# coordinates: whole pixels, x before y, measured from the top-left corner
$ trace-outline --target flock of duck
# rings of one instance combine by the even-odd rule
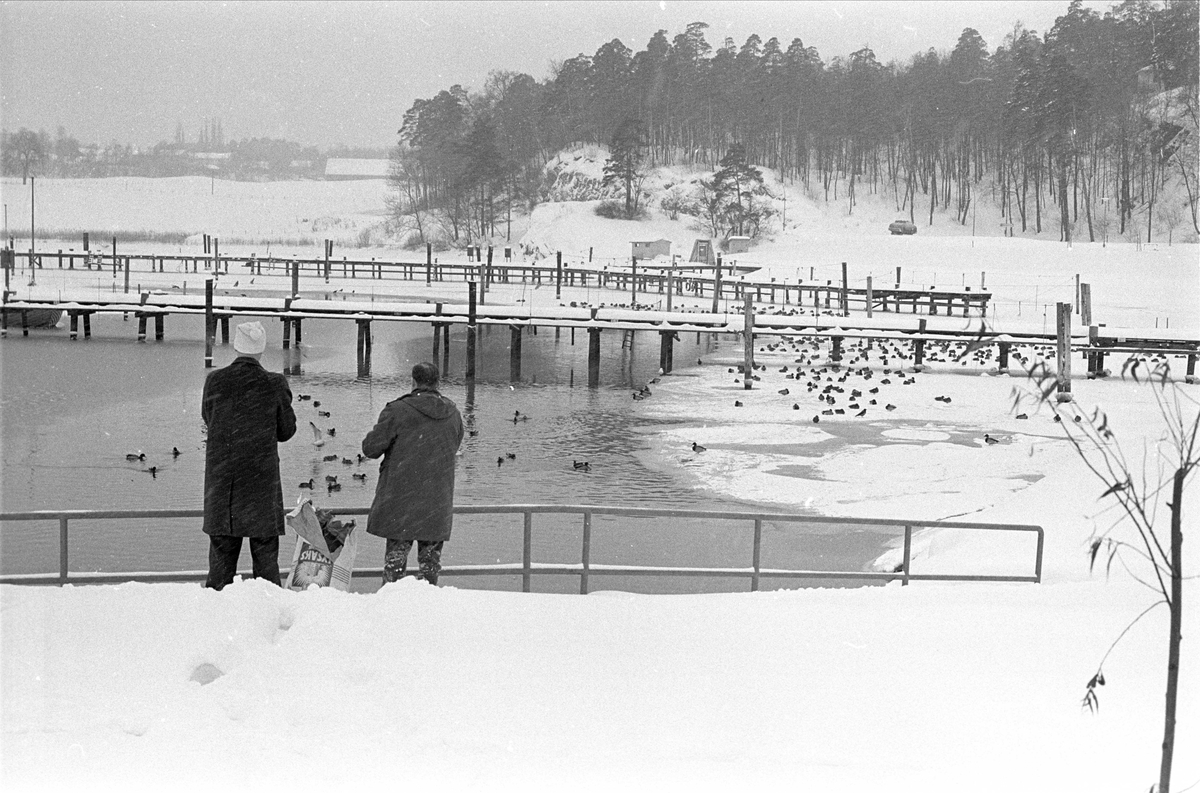
[[[139,450],[135,453],[129,453],[125,455],[125,459],[129,462],[146,462],[147,456],[143,451]],[[158,465],[151,465],[141,470],[156,479],[160,469]],[[176,459],[183,453],[176,447],[172,447],[171,454],[173,458]]]
[[[792,363],[780,366],[774,373],[797,383],[775,390],[779,395],[789,396],[803,388],[806,396],[816,395],[818,411],[811,416],[811,423],[820,423],[823,418],[842,416],[855,419],[867,417],[872,410],[895,411],[898,405],[884,398],[886,386],[893,400],[900,402],[893,389],[898,386],[910,386],[917,382],[918,372],[904,369],[905,363],[913,359],[913,351],[902,348],[901,343],[875,340],[847,343],[843,361],[836,362],[824,356],[821,343],[816,341],[783,341],[760,348],[761,353],[798,353]],[[982,348],[971,351],[966,342],[931,342],[923,360],[936,363],[986,366],[996,355],[992,348]],[[742,383],[748,378],[757,383],[768,375],[768,365],[753,364],[749,375],[742,364],[727,369],[734,383]],[[986,446],[1001,444],[1004,440],[985,432],[981,443]],[[691,450],[699,455],[708,449],[693,440]],[[868,363],[873,354],[883,367],[878,372]],[[934,401],[949,404],[953,401],[949,395],[936,395]],[[649,396],[649,388],[634,393],[635,401]],[[1013,357],[1024,364],[1029,360],[1014,350]],[[791,410],[802,411],[801,401],[791,403]],[[1014,417],[1019,420],[1027,420],[1029,415],[1022,413]],[[741,399],[734,401],[734,407],[745,407]]]

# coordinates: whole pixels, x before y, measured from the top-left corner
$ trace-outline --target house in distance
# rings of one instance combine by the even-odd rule
[[[632,256],[640,260],[652,259],[660,255],[670,257],[671,241],[666,239],[659,239],[652,241],[632,241]]]

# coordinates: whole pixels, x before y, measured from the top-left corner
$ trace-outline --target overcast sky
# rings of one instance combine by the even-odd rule
[[[1042,33],[1068,8],[1067,0],[849,2],[842,0],[799,2],[406,2],[41,2],[0,2],[0,125],[11,132],[23,127],[54,133],[60,125],[82,142],[150,144],[173,139],[178,122],[192,141],[205,119],[220,118],[226,138],[274,137],[325,148],[337,144],[382,147],[393,146],[402,116],[412,102],[456,83],[478,91],[491,70],[521,71],[545,80],[552,61],[593,53],[603,43],[617,37],[634,52],[642,49],[657,29],[667,29],[669,39],[695,20],[709,23],[708,41],[716,47],[729,35],[740,46],[751,33],[779,38],[784,47],[795,37],[818,49],[825,62],[869,45],[880,61],[903,60],[928,48],[950,51],[964,27],[975,27],[993,50],[1018,20]],[[1086,1],[1087,6],[1103,13],[1115,3]]]

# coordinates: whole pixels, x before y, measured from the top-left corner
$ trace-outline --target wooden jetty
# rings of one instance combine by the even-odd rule
[[[635,258],[628,267],[567,266],[559,253],[554,264],[493,264],[490,249],[485,263],[477,252],[478,263],[442,264],[434,261],[428,247],[426,262],[332,261],[326,246],[326,259],[235,259],[220,256],[214,239],[209,257],[137,255],[58,254],[60,267],[110,268],[114,278],[112,296],[81,289],[48,297],[3,292],[0,335],[6,335],[10,318],[20,315],[23,335],[28,335],[32,311],[61,310],[69,315],[71,339],[76,339],[81,318],[84,338],[90,337],[90,317],[97,313],[133,314],[138,320],[138,341],[146,341],[148,320],[153,319],[155,341],[163,340],[167,315],[205,314],[206,318],[206,365],[212,365],[212,345],[219,327],[222,343],[227,343],[231,316],[272,316],[282,321],[284,350],[301,343],[304,319],[343,319],[357,322],[359,371],[369,371],[373,321],[425,322],[433,326],[435,359],[440,351],[448,359],[450,327],[467,327],[467,378],[474,377],[476,331],[479,325],[510,326],[513,379],[520,378],[521,335],[525,328],[551,327],[589,333],[589,385],[598,385],[601,331],[652,331],[660,333],[660,368],[667,373],[673,368],[673,343],[682,332],[739,334],[744,340],[750,361],[756,336],[831,338],[835,365],[845,338],[902,340],[912,345],[916,367],[923,366],[926,343],[971,342],[999,347],[999,370],[1006,371],[1012,346],[1057,344],[1061,376],[1073,350],[1085,356],[1090,377],[1105,376],[1104,358],[1110,354],[1187,356],[1187,380],[1194,381],[1200,338],[1170,331],[1108,328],[1090,323],[1090,305],[1084,306],[1085,327],[1071,328],[1069,303],[1058,305],[1058,322],[1053,333],[984,326],[990,292],[903,289],[897,287],[876,289],[868,277],[866,289],[849,288],[846,263],[842,265],[842,284],[802,282],[787,284],[743,268],[731,273],[717,266],[640,266]],[[300,296],[300,273],[328,280],[338,277],[344,278],[424,280],[426,285],[461,280],[468,292],[467,301],[426,302],[335,300]],[[561,287],[627,290],[630,302],[617,306],[581,306],[576,303],[541,306],[483,306],[489,287],[499,284],[555,285],[555,299],[561,301]],[[176,294],[161,290],[128,292],[133,261],[161,274],[169,261],[184,272],[206,270],[206,294]],[[214,275],[230,272],[231,265],[276,278],[282,297],[214,294]],[[694,297],[712,296],[711,312],[672,312],[672,296],[690,294]],[[637,298],[663,294],[667,310],[652,309]],[[22,254],[5,249],[6,276]],[[721,311],[721,302],[737,300],[742,310]],[[124,293],[116,294],[116,276],[124,272]],[[851,319],[852,305],[866,313]],[[959,307],[965,320],[951,316]]]
[[[721,300],[741,301],[749,294],[759,303],[805,306],[818,310],[834,310],[845,316],[852,310],[938,315],[986,316],[990,293],[982,290],[924,289],[901,285],[899,267],[894,286],[874,285],[869,277],[866,287],[849,286],[847,264],[843,262],[841,283],[811,279],[791,281],[758,274],[757,268],[723,264],[720,256],[715,266],[685,263],[674,266],[630,260],[629,264],[601,266],[582,262],[571,264],[558,252],[553,263],[493,264],[490,248],[485,262],[441,263],[434,260],[431,247],[426,246],[426,261],[341,260],[297,258],[221,256],[215,243],[209,255],[153,254],[120,254],[114,253],[61,251],[33,256],[35,270],[57,262],[57,269],[82,269],[124,275],[124,292],[129,292],[131,274],[142,272],[165,274],[171,272],[284,277],[296,282],[301,274],[322,278],[327,284],[340,279],[423,281],[428,284],[450,281],[481,283],[481,301],[492,284],[554,284],[560,296],[562,287],[629,291],[631,304],[651,294],[711,297],[715,313]],[[11,267],[21,262],[28,268],[31,254],[13,250]]]

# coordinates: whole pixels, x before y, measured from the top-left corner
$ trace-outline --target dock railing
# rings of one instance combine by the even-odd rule
[[[580,594],[588,594],[593,576],[694,576],[750,579],[750,591],[757,591],[763,579],[790,580],[838,580],[885,583],[898,580],[905,586],[911,581],[1041,582],[1044,539],[1043,528],[1035,525],[892,519],[842,518],[797,514],[744,511],[715,511],[581,505],[514,504],[510,505],[456,505],[455,515],[523,515],[522,559],[521,564],[451,565],[441,568],[442,577],[520,575],[524,592],[530,592],[534,575],[567,575],[580,577]],[[728,567],[633,566],[595,563],[592,559],[593,520],[597,515],[637,519],[673,518],[746,523],[746,530],[753,532],[753,549],[749,567]],[[764,523],[793,523],[865,527],[903,532],[902,562],[892,571],[850,571],[766,568],[761,565]],[[925,574],[912,572],[912,548],[914,532],[933,528],[971,531],[1031,533],[1036,537],[1033,572],[1025,575]],[[59,569],[57,573],[0,575],[0,584],[51,585],[138,582],[172,582],[203,581],[208,573],[202,570],[153,572],[72,572],[70,565],[70,521],[201,518],[202,509],[163,509],[159,510],[48,510],[0,513],[0,522],[57,521],[59,536]],[[533,561],[534,515],[576,515],[582,520],[582,543],[579,564],[538,563]],[[335,510],[338,516],[368,515],[369,507],[345,507]],[[381,577],[381,567],[355,569],[356,577]]]

